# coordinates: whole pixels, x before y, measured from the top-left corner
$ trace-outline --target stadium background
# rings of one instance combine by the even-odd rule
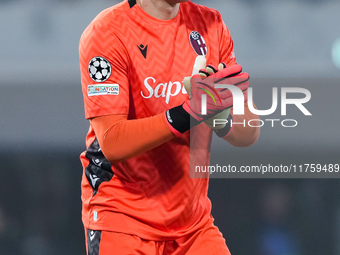
[[[80,216],[80,180],[82,171],[78,156],[85,147],[84,142],[88,124],[84,119],[78,60],[78,41],[82,31],[99,11],[118,2],[106,0],[0,0],[0,121],[0,150],[1,172],[0,213],[0,250],[2,255],[25,255],[84,254],[84,239]],[[259,141],[255,146],[242,150],[227,146],[220,140],[214,139],[212,162],[229,159],[254,164],[270,162],[274,164],[289,163],[339,163],[340,137],[338,131],[338,102],[340,74],[340,36],[339,25],[340,2],[333,0],[292,0],[288,1],[244,0],[218,0],[197,2],[218,9],[222,14],[234,39],[238,61],[252,77],[256,103],[260,109],[268,106],[268,96],[266,88],[288,86],[306,87],[312,92],[312,101],[307,105],[314,117],[304,117],[299,113],[293,111],[293,116],[302,122],[294,129],[264,127]],[[233,254],[286,255],[325,254],[340,255],[340,183],[338,179],[225,179],[211,179],[210,197],[213,202],[213,214]]]

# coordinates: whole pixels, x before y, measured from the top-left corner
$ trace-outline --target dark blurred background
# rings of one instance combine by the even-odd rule
[[[84,236],[81,218],[80,185],[82,170],[78,156],[85,148],[85,137],[89,124],[84,118],[78,59],[78,43],[81,33],[89,23],[101,10],[119,2],[107,0],[0,0],[0,126],[1,191],[0,196],[0,255],[30,255],[85,254]],[[312,100],[306,107],[313,113],[313,117],[305,117],[293,110],[291,118],[299,119],[299,126],[293,129],[263,127],[259,142],[253,146],[245,149],[233,148],[214,136],[212,163],[242,163],[246,165],[266,163],[278,164],[285,163],[339,163],[340,137],[338,132],[340,65],[340,2],[333,0],[292,0],[288,1],[248,0],[228,0],[200,1],[194,1],[219,10],[233,35],[237,60],[251,76],[254,89],[254,99],[259,109],[269,108],[268,88],[289,86],[304,87],[312,92]],[[233,255],[306,255],[321,254],[340,255],[340,179],[232,179],[211,179],[210,192],[216,223],[226,238]]]

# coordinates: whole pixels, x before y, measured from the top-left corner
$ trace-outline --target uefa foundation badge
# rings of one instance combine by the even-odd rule
[[[119,85],[117,84],[107,84],[103,85],[89,85],[87,90],[88,92],[88,96],[93,96],[110,95],[119,95]]]

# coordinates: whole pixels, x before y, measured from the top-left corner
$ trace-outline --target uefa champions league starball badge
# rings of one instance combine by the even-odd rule
[[[105,81],[110,77],[112,69],[110,64],[109,61],[102,57],[95,57],[90,60],[88,70],[89,70],[89,74],[92,80],[99,83]]]

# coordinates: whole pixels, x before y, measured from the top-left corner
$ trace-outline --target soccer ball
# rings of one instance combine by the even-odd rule
[[[89,74],[93,81],[98,82],[103,82],[107,80],[110,77],[111,73],[111,66],[109,62],[109,61],[102,57],[95,57],[91,59],[89,63]]]

